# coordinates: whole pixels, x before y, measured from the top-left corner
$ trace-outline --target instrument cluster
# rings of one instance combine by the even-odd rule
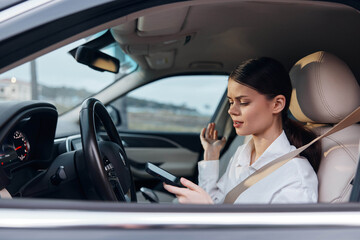
[[[6,166],[14,163],[23,162],[29,159],[30,153],[31,155],[30,148],[30,144],[28,139],[26,135],[23,131],[19,130],[16,130],[9,134],[5,141],[1,144],[0,149],[0,163],[2,166]]]

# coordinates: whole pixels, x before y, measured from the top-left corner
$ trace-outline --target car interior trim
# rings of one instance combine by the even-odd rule
[[[66,151],[69,152],[73,150],[75,149],[73,149],[71,144],[73,140],[77,139],[81,139],[81,135],[79,133],[78,135],[70,136],[66,138]]]
[[[53,0],[34,0],[30,1],[26,1],[16,5],[10,8],[3,11],[0,16],[0,23],[1,23],[10,19],[20,14],[22,14],[35,8],[39,7],[52,1],[55,1]]]
[[[159,228],[173,229],[204,228],[219,228],[264,227],[274,228],[287,226],[298,227],[320,226],[323,227],[360,227],[360,212],[296,212],[246,213],[183,213],[179,212],[173,213],[171,219],[167,213],[155,212],[148,214],[141,212],[125,212],[79,211],[57,210],[37,210],[0,209],[0,228],[63,228],[86,227],[93,227],[123,229],[133,229],[134,227],[138,229]]]

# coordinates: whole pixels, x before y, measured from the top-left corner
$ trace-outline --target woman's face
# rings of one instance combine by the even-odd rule
[[[233,121],[233,125],[235,128],[237,135],[259,135],[263,134],[274,125],[276,118],[273,113],[274,105],[274,101],[267,99],[265,95],[261,94],[255,90],[239,83],[229,78],[228,85],[228,96],[230,107],[228,111]]]

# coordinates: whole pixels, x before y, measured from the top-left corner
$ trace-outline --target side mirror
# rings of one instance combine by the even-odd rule
[[[81,47],[78,47],[75,54],[75,58],[77,62],[84,64],[96,70],[101,71],[107,71],[115,73],[119,73],[120,62],[119,60],[98,50],[91,48],[83,46],[79,46]]]
[[[121,125],[121,118],[118,110],[114,107],[110,105],[106,106],[106,108],[111,118],[114,123],[115,126],[117,126]]]

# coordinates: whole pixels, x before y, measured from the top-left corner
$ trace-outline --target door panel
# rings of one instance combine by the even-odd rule
[[[199,155],[201,147],[198,134],[175,134],[155,133],[151,134],[147,133],[120,133],[126,150],[126,152],[132,167],[133,176],[137,180],[153,179],[154,178],[144,171],[146,162],[151,162],[161,167],[177,176],[190,177],[194,175],[197,163],[199,159]]]
[[[177,148],[173,149],[165,148],[155,148],[150,151],[146,148],[125,148],[129,159],[138,163],[142,163],[151,162],[155,164],[177,176],[184,176],[184,177],[192,175],[198,159],[198,154],[183,148]],[[135,178],[139,177],[143,179],[153,178],[141,169],[133,167],[132,172]]]

